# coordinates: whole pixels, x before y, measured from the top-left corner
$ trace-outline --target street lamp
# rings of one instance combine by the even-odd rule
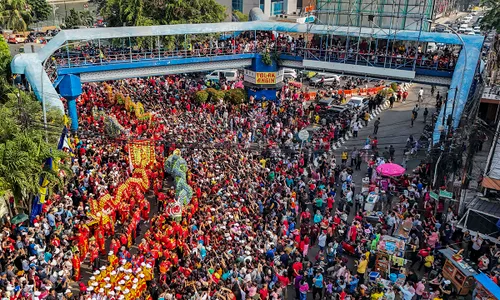
[[[460,34],[455,30],[449,26],[445,24],[443,24],[437,23],[431,20],[427,20],[428,23],[438,25],[443,27],[447,29],[451,32],[456,35],[462,44],[462,46],[464,53],[464,65],[463,70],[461,75],[460,84],[455,87],[455,92],[453,101],[452,106],[451,119],[451,123],[449,126],[453,126],[453,116],[455,108],[456,101],[458,90],[459,92],[458,86],[462,89],[465,73],[465,72],[467,65],[467,49],[464,41]],[[443,116],[442,124],[444,127],[446,116],[446,112],[447,102],[445,105]],[[450,86],[450,90],[452,89]]]

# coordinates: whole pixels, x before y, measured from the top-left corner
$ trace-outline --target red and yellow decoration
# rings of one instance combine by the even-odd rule
[[[139,141],[136,140],[129,143],[128,148],[130,152],[130,156],[131,162],[134,168],[145,168],[154,164],[156,160],[155,155],[155,147],[154,142],[149,140]]]

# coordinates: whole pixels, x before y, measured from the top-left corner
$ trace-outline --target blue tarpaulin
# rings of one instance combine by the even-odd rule
[[[500,287],[493,282],[487,275],[483,273],[479,273],[479,274],[474,276],[477,282],[481,284],[487,291],[493,295],[498,297],[500,294]]]

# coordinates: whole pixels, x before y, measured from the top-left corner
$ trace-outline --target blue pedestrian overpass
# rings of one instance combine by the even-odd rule
[[[37,53],[18,54],[13,60],[11,67],[14,74],[23,74],[31,85],[38,99],[49,106],[64,110],[60,95],[67,100],[68,113],[72,120],[72,129],[76,130],[78,126],[78,119],[75,100],[81,93],[81,82],[87,82],[180,73],[207,71],[216,69],[241,68],[250,66],[253,59],[260,55],[259,53],[227,53],[223,55],[188,56],[178,52],[174,54],[154,57],[122,57],[111,61],[100,59],[96,61],[80,61],[76,64],[69,59],[66,64],[55,66],[49,78],[45,68],[52,55],[60,49],[75,42],[125,38],[149,37],[236,32],[260,31],[310,35],[329,35],[381,39],[427,43],[431,42],[455,45],[462,45],[461,39],[454,34],[382,29],[344,27],[262,21],[209,24],[190,24],[138,27],[101,28],[68,30],[62,31]],[[395,62],[384,60],[383,64],[374,64],[360,58],[340,61],[333,60],[327,53],[307,49],[294,53],[282,53],[279,66],[382,78],[391,78],[398,80],[450,86],[446,111],[448,115],[452,113],[453,102],[456,101],[453,113],[453,127],[457,127],[479,66],[481,48],[484,38],[480,36],[462,36],[464,43],[453,72],[422,67],[413,62]],[[435,141],[439,140],[439,132],[435,131]],[[443,109],[439,118],[445,117]]]

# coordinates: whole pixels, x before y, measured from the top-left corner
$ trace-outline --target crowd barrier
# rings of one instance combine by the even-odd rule
[[[385,86],[378,86],[380,87],[368,88],[362,88],[347,90],[336,90],[332,91],[332,94],[342,94],[347,97],[358,96],[368,96],[377,94],[379,91],[385,88]],[[304,98],[307,100],[315,99],[317,94],[317,92],[307,92],[309,93],[304,93]],[[403,90],[407,89],[408,88],[405,83]],[[320,95],[325,93],[320,91]]]

